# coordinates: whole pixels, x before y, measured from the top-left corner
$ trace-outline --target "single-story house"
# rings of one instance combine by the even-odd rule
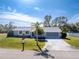
[[[9,35],[16,37],[22,37],[24,33],[25,38],[26,37],[32,37],[32,32],[31,27],[18,27],[14,29],[12,29],[12,31],[7,34],[11,34]]]
[[[61,29],[58,27],[45,27],[44,30],[45,34],[45,38],[48,39],[59,39],[61,36]]]
[[[44,27],[44,34],[42,35],[38,35],[38,36],[43,38],[50,39],[56,39],[61,37],[61,29],[60,31],[59,27]],[[12,30],[9,34],[11,33],[11,36],[18,37],[22,37],[24,33],[25,38],[26,37],[35,37],[35,35],[33,35],[32,30],[32,28],[30,27],[18,27],[14,29],[12,29]],[[44,36],[45,37],[43,37],[43,36]]]

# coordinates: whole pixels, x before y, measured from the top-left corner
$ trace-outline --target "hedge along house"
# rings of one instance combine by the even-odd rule
[[[48,39],[60,39],[61,37],[61,29],[58,27],[44,27],[45,38]]]
[[[14,29],[11,30],[13,31],[11,31],[7,34],[13,37],[22,37],[24,33],[25,38],[26,37],[32,37],[32,31],[31,27],[18,27]]]

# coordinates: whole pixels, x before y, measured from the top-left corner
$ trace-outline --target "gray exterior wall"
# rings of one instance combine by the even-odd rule
[[[32,37],[32,32],[31,27],[18,27],[14,29],[12,29],[13,33],[13,36],[16,37],[22,37],[24,33],[25,38],[26,37]]]
[[[23,34],[20,34],[20,31],[13,31],[13,36],[16,37],[22,37],[23,35]],[[32,32],[29,32],[29,34],[24,34],[24,36],[25,37],[32,37]],[[23,32],[24,32],[24,31],[23,30]],[[26,31],[25,30],[25,32],[26,32]]]

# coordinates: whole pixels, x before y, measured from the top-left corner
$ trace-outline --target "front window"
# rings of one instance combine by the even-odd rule
[[[19,31],[19,34],[22,34],[22,31]]]
[[[29,31],[19,31],[19,34],[29,34]]]
[[[29,34],[29,31],[26,31],[26,34]]]

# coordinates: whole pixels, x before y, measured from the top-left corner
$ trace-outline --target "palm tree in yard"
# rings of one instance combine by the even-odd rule
[[[36,44],[40,51],[43,53],[43,52],[40,46],[39,47],[38,36],[39,25],[41,25],[37,22],[36,24],[35,22],[35,28],[36,28],[35,32],[36,36]]]

